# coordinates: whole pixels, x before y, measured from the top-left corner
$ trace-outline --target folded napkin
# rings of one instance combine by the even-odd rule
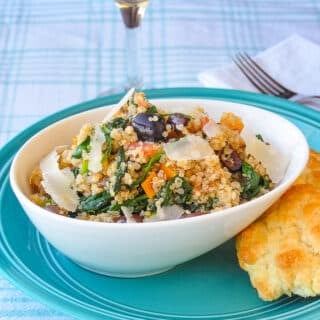
[[[320,95],[320,46],[298,35],[293,35],[276,45],[258,54],[255,59],[259,65],[263,68],[273,77],[285,86],[299,93],[310,95]],[[229,88],[258,92],[241,72],[234,63],[227,66],[201,72],[198,76],[199,81],[206,87]]]

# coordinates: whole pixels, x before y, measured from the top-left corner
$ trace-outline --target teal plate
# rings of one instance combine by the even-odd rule
[[[139,279],[121,279],[98,275],[80,268],[56,250],[38,233],[30,222],[17,201],[10,187],[8,175],[13,156],[25,141],[41,129],[56,121],[79,112],[118,102],[121,96],[114,95],[79,104],[52,115],[38,122],[25,130],[5,145],[0,151],[0,268],[4,276],[29,295],[46,304],[71,316],[83,319],[151,319],[155,320],[184,319],[298,319],[320,319],[320,300],[316,298],[304,299],[297,297],[284,297],[276,301],[267,303],[260,300],[249,282],[247,274],[240,269],[237,262],[233,240],[202,256],[162,274]],[[252,105],[278,113],[295,123],[305,134],[311,147],[320,150],[320,113],[302,106],[279,99],[261,95],[231,90],[223,90],[196,88],[173,88],[146,91],[148,98],[158,99],[165,98],[196,98],[232,101]]]

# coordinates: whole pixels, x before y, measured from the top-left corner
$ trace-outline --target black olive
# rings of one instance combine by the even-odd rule
[[[160,141],[164,140],[163,134],[166,128],[164,120],[160,115],[147,112],[143,112],[145,113],[140,113],[135,116],[132,120],[132,125],[140,141]]]
[[[167,120],[167,123],[171,125],[172,125],[173,129],[175,130],[179,130],[177,127],[180,125],[184,126],[188,126],[187,125],[190,119],[186,116],[184,114],[178,113],[174,113],[170,114]]]
[[[235,172],[241,169],[242,165],[242,161],[237,152],[229,148],[224,148],[219,154],[220,159],[223,164],[228,168],[230,172]]]

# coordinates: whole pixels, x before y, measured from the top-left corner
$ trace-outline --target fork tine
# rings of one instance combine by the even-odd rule
[[[285,87],[280,83],[273,78],[260,66],[254,61],[250,55],[245,52],[241,53],[243,54],[240,54],[243,59],[254,68],[256,72],[260,74],[260,76],[265,79],[264,80],[268,82],[268,86],[269,84],[274,90],[279,91],[279,95],[283,96],[284,97],[289,97],[295,94],[294,92]]]
[[[249,81],[262,93],[270,95],[278,95],[278,92],[276,92],[271,89],[262,82],[260,78],[256,76],[255,72],[253,72],[251,67],[244,61],[243,60],[239,54],[236,55],[236,56],[232,58],[234,62],[239,68]]]
[[[253,64],[252,62],[253,60],[249,57],[251,56],[244,54],[246,53],[238,53],[238,59],[240,59],[242,63],[246,66],[246,68],[251,70],[252,74],[254,74],[256,78],[258,78],[260,82],[264,84],[264,86],[268,88],[270,94],[277,95],[281,94],[281,90],[278,89],[267,80],[264,75],[261,71],[261,68],[256,68],[256,64]]]

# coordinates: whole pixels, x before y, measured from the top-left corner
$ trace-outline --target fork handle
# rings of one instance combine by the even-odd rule
[[[302,103],[308,101],[313,101],[315,100],[320,103],[320,96],[314,95],[309,95],[297,94],[293,96],[288,100],[290,100],[294,102]]]

